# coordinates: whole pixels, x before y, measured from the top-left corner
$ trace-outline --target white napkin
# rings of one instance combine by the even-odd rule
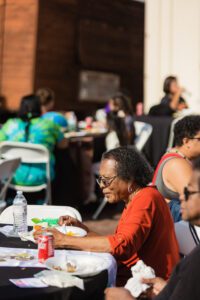
[[[6,236],[7,237],[18,237],[13,231],[13,226],[11,225],[5,225],[7,226],[0,227],[0,232]]]
[[[79,277],[72,276],[66,273],[58,271],[50,270],[44,270],[34,275],[34,277],[39,278],[43,282],[48,285],[52,286],[61,287],[59,288],[70,287],[75,286],[82,290],[84,290],[84,284],[83,279],[77,278]]]
[[[22,241],[30,241],[34,243],[36,243],[36,242],[33,236],[33,231],[28,231],[30,232],[22,232],[18,233],[19,236]]]
[[[142,283],[141,280],[143,278],[155,278],[155,274],[154,270],[150,267],[146,266],[142,260],[139,260],[136,265],[131,268],[132,274],[133,277],[128,280],[125,286],[125,288],[129,290],[132,295],[132,296],[136,298],[140,296],[140,294],[147,290],[149,287],[149,285]]]
[[[22,232],[18,233],[18,236],[13,230],[13,226],[11,225],[5,225],[7,226],[0,227],[0,232],[6,236],[7,237],[14,237],[18,238],[20,237],[22,241],[28,241],[28,240],[33,242],[36,243],[36,242],[33,236],[33,231],[26,232]]]

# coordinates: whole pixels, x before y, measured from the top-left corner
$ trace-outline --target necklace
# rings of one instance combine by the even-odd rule
[[[175,148],[172,150],[172,149],[166,152],[169,153],[175,153],[179,154],[182,158],[189,162],[190,162],[190,161],[182,152]]]

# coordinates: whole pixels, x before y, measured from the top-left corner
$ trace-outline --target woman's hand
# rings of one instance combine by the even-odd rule
[[[38,238],[42,233],[47,232],[51,232],[53,234],[54,240],[54,246],[55,248],[59,248],[63,247],[63,242],[64,240],[66,244],[67,243],[66,240],[67,240],[67,236],[55,229],[51,228],[52,229],[48,228],[46,230],[40,231],[39,230],[34,232],[33,234],[34,238],[36,241],[37,242],[38,242]]]
[[[77,219],[67,215],[65,216],[63,216],[59,217],[58,223],[60,226],[64,225],[68,226],[72,225],[74,226],[78,226],[79,222],[80,224],[81,222],[77,220]]]
[[[86,226],[81,222],[75,218],[74,218],[70,216],[66,215],[67,216],[61,216],[59,219],[58,223],[61,227],[63,225],[70,226],[74,226],[79,227],[87,231],[88,233],[89,231],[89,230],[87,226]]]
[[[168,283],[165,280],[159,277],[155,277],[155,278],[148,279],[144,278],[142,279],[142,283],[144,283],[150,285],[152,287],[152,291],[154,296],[159,294],[165,286]]]
[[[135,299],[130,293],[127,289],[123,288],[107,288],[105,291],[105,300],[135,300]]]

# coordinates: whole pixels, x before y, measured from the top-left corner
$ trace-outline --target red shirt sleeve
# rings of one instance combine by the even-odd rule
[[[115,234],[108,237],[111,247],[111,252],[117,259],[122,260],[127,260],[136,253],[141,248],[148,236],[150,232],[152,226],[154,211],[152,200],[147,196],[145,203],[140,197],[136,197],[139,199],[133,199],[126,209],[124,210],[120,220]]]

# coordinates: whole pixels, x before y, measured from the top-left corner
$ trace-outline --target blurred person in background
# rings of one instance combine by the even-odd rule
[[[105,127],[107,127],[107,116],[112,113],[117,115],[119,117],[124,118],[126,129],[128,136],[128,144],[132,144],[134,143],[135,135],[134,121],[133,114],[133,110],[130,98],[124,94],[120,92],[119,92],[109,99],[105,109],[96,111],[96,115],[97,121],[103,122]]]
[[[133,110],[130,98],[124,94],[122,93],[118,93],[112,98],[114,102],[115,107],[117,107],[118,108],[117,113],[119,117],[123,117],[125,121],[125,124],[128,137],[128,144],[132,144],[134,143],[135,135],[134,121],[133,114]]]
[[[181,260],[179,264],[175,268],[168,282],[158,277],[150,279],[142,279],[143,283],[150,285],[151,289],[146,296],[147,299],[164,300],[198,300],[200,293],[199,276],[200,254],[200,245],[198,245],[188,256]],[[198,158],[193,161],[192,168],[192,175],[187,185],[182,192],[180,197],[181,203],[181,208],[182,216],[183,220],[188,221],[193,225],[200,226],[200,158]],[[123,288],[110,288],[105,291],[106,295],[105,300],[135,300],[135,298],[131,295],[129,291]],[[145,293],[142,298],[145,299]]]
[[[67,140],[64,138],[63,134],[60,130],[60,127],[50,120],[41,117],[41,111],[40,100],[38,96],[32,95],[27,95],[22,98],[18,114],[18,118],[13,118],[8,120],[2,127],[0,131],[0,142],[3,141],[24,142],[44,145],[49,150],[50,154],[50,163],[51,179],[55,178],[54,177],[54,169],[55,159],[53,153],[55,145],[61,148],[66,148],[68,144]],[[46,172],[44,164],[26,164],[22,163],[15,173],[12,182],[17,185],[32,186],[42,184],[46,181]]]
[[[129,128],[129,131],[128,131],[126,126],[124,117],[119,117],[116,113],[110,112],[107,116],[107,123],[108,133],[106,137],[105,143],[106,145],[106,149],[109,150],[116,148],[120,146],[126,146],[130,144],[129,135],[130,137],[130,130],[133,130],[133,126]],[[132,138],[132,143],[131,143],[133,146],[134,141]],[[131,135],[132,136],[134,136],[134,130]]]
[[[89,234],[85,237],[70,237],[63,234],[55,229],[50,231],[54,234],[55,247],[60,248],[68,248],[96,252],[104,252],[111,253],[116,259],[118,264],[117,283],[118,286],[123,286],[131,276],[131,272],[130,268],[140,259],[155,269],[156,273],[167,279],[170,275],[173,268],[179,260],[178,246],[175,235],[173,222],[165,200],[156,188],[148,185],[152,178],[152,170],[144,158],[135,149],[127,147],[119,147],[103,154],[101,162],[99,176],[97,181],[104,195],[109,203],[118,203],[123,201],[125,206],[115,232],[108,236],[102,236],[94,232],[82,223],[68,216],[61,217],[59,221],[60,225],[73,225],[85,229]],[[42,232],[35,232],[36,239]]]
[[[152,182],[163,196],[169,203],[170,209],[175,222],[181,221],[180,206],[179,195],[183,192],[183,188],[188,184],[190,177],[191,179],[192,169],[191,160],[200,156],[200,115],[191,115],[183,118],[176,123],[174,129],[174,138],[175,146],[168,151],[161,159],[156,168]]]
[[[179,112],[187,108],[188,108],[187,102],[185,100],[182,96],[182,95],[185,91],[186,90],[179,85],[177,77],[173,76],[168,76],[165,80],[163,86],[163,91],[165,94],[163,98],[161,100],[160,104],[155,106],[151,107],[149,114],[152,115],[172,116],[174,113]]]
[[[60,126],[65,129],[68,125],[66,118],[60,113],[53,111],[55,103],[55,95],[53,91],[49,88],[41,88],[36,91],[36,94],[40,99],[41,106],[42,116],[45,120],[46,119],[52,120],[54,123]]]

